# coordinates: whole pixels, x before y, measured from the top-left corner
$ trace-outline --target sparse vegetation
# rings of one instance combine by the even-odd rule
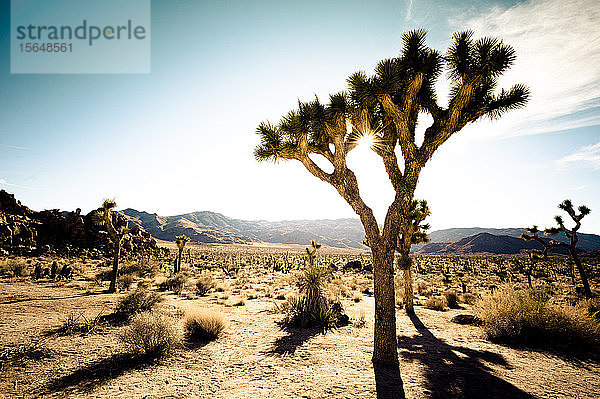
[[[215,288],[215,283],[213,278],[209,276],[202,276],[196,280],[195,287],[196,285],[196,293],[201,296],[204,296],[214,288]]]
[[[125,329],[119,336],[127,351],[134,354],[138,354],[154,358],[161,358],[172,354],[182,343],[180,335],[171,319],[165,316],[155,312],[144,312],[136,315]]]
[[[184,326],[186,337],[191,340],[204,341],[211,341],[220,337],[226,328],[226,324],[224,316],[220,313],[215,311],[203,309],[194,309],[185,312],[184,322]]]
[[[128,318],[142,312],[152,311],[164,298],[158,293],[142,288],[138,288],[133,292],[120,299],[115,309],[115,313]]]
[[[170,278],[168,278],[164,281],[159,284],[159,289],[162,291],[172,291],[177,295],[181,293],[187,285],[188,281],[188,277],[182,273],[179,273],[174,276]]]
[[[511,285],[504,285],[491,294],[484,295],[476,306],[476,314],[482,321],[484,330],[492,342],[540,347],[581,348],[600,344],[600,325],[583,306],[560,305],[551,303],[547,294],[538,290],[515,290]]]
[[[424,303],[423,306],[428,309],[440,311],[444,311],[448,309],[448,304],[447,300],[445,296],[431,296],[433,297],[429,297]]]

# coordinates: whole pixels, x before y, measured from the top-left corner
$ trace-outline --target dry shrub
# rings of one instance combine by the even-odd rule
[[[212,277],[208,276],[203,276],[198,279],[195,284],[196,288],[196,293],[201,296],[205,296],[209,291],[215,287],[215,283]]]
[[[459,298],[459,302],[471,305],[473,305],[477,302],[478,298],[479,297],[471,293],[463,293],[465,294],[461,294],[457,297]]]
[[[456,292],[452,290],[450,290],[443,293],[443,294],[446,299],[448,307],[454,309],[459,308],[458,301],[458,296]]]
[[[37,360],[52,357],[56,355],[55,351],[47,347],[44,341],[31,340],[29,343],[15,346],[11,346],[0,349],[0,370],[5,363],[20,363],[26,360]]]
[[[448,306],[448,304],[447,300],[445,296],[433,296],[431,297],[430,297],[425,301],[423,305],[425,308],[434,310],[439,311],[443,311],[447,310]]]
[[[181,346],[181,339],[178,331],[174,326],[172,320],[165,316],[154,312],[143,312],[135,316],[129,325],[119,337],[122,342],[126,347],[128,352],[156,358],[168,356]]]
[[[226,326],[226,323],[224,317],[221,313],[215,311],[194,309],[185,312],[184,327],[187,339],[190,339],[200,341],[211,341],[216,339],[221,336]]]
[[[133,292],[120,299],[115,309],[115,313],[123,316],[130,317],[138,313],[153,310],[156,305],[164,299],[161,294],[142,288],[138,288]]]
[[[173,277],[166,280],[159,284],[159,290],[164,291],[168,291],[168,290],[172,291],[177,295],[181,293],[185,287],[188,281],[188,277],[182,273],[178,273]]]
[[[515,290],[511,285],[503,285],[493,293],[485,296],[476,304],[475,309],[476,315],[482,320],[484,330],[491,341],[501,343],[539,347],[557,346],[562,347],[586,347],[600,344],[600,324],[581,306],[559,305],[553,304],[548,301],[548,296],[536,290]]]
[[[126,274],[119,277],[119,287],[120,287],[126,290],[129,290],[134,281],[134,277],[130,274]]]
[[[422,280],[420,280],[416,282],[416,290],[419,296],[427,296],[431,294],[431,286],[426,282]]]

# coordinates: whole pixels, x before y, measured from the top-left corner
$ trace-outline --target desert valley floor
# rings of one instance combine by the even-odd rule
[[[215,291],[204,297],[187,298],[170,294],[160,307],[180,322],[181,311],[189,307],[212,308],[223,312],[228,322],[225,335],[211,343],[178,350],[175,356],[159,362],[136,362],[124,355],[117,337],[121,327],[106,325],[89,335],[62,336],[50,333],[63,323],[66,316],[83,312],[89,319],[100,312],[109,313],[122,294],[105,294],[104,288],[83,280],[67,282],[34,282],[26,279],[0,281],[0,343],[3,348],[41,339],[53,353],[51,357],[3,366],[0,372],[0,396],[8,398],[52,397],[95,398],[135,397],[140,398],[366,398],[385,397],[428,398],[461,397],[509,398],[530,397],[553,398],[595,398],[600,394],[600,361],[593,356],[568,356],[496,345],[487,341],[479,327],[458,325],[449,321],[454,315],[471,311],[468,304],[461,309],[440,312],[417,306],[416,317],[410,318],[401,310],[397,311],[401,380],[384,370],[374,369],[370,361],[373,337],[373,297],[363,293],[359,301],[344,298],[342,302],[352,323],[323,334],[318,330],[284,330],[276,323],[283,316],[275,311],[277,299],[260,295],[267,290],[284,284],[288,277],[279,272],[257,280],[250,279],[244,287],[232,286],[228,295]],[[233,306],[239,298],[246,298],[243,306]],[[365,322],[359,322],[363,313]]]

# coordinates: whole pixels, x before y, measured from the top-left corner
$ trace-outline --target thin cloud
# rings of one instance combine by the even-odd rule
[[[405,17],[405,21],[409,21],[412,17],[412,14],[413,0],[408,0],[407,3],[407,12]]]
[[[571,163],[582,163],[588,167],[596,170],[600,170],[600,142],[593,145],[583,147],[574,153],[569,155],[562,158],[557,161],[559,164],[563,165]]]
[[[33,189],[32,187],[15,184],[10,183],[8,182],[4,179],[0,178],[0,186],[12,187],[30,190]]]
[[[5,148],[17,150],[29,151],[32,149],[30,148],[25,147],[10,145],[4,144],[0,144],[0,147],[4,147]]]
[[[463,21],[457,20],[450,21],[458,31],[467,28],[474,31],[476,37],[489,36],[498,37],[515,48],[517,55],[516,63],[501,79],[501,87],[508,87],[516,83],[524,83],[530,87],[532,95],[529,103],[525,109],[512,112],[499,122],[477,124],[477,128],[485,127],[487,136],[515,136],[544,133],[600,124],[600,28],[600,3],[596,0],[532,0],[507,8],[494,7],[489,13]]]

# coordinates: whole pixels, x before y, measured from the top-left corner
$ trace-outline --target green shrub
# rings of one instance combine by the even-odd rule
[[[456,292],[452,290],[450,290],[443,293],[443,294],[446,299],[448,307],[454,309],[459,308],[458,301],[458,296]]]
[[[447,300],[445,296],[434,296],[430,297],[425,301],[423,305],[425,308],[434,310],[439,311],[443,311],[447,310],[448,304]]]
[[[225,320],[222,314],[214,311],[204,310],[190,310],[185,313],[184,324],[185,333],[188,339],[200,341],[211,341],[216,339],[221,336],[226,326]]]
[[[128,317],[130,317],[138,313],[153,310],[156,305],[164,299],[161,294],[142,288],[138,288],[133,292],[120,299],[115,309],[115,313]]]
[[[475,311],[477,316],[482,320],[484,330],[491,341],[501,343],[539,347],[549,347],[553,346],[566,347],[586,347],[600,344],[600,325],[583,306],[557,305],[549,303],[547,293],[536,290],[516,290],[509,285],[504,285],[493,293],[485,296],[476,304]]]
[[[129,325],[119,336],[120,340],[125,346],[128,352],[156,358],[168,356],[181,346],[181,338],[171,319],[155,312],[144,312],[138,314],[134,317]]]
[[[189,278],[180,272],[173,277],[166,280],[159,284],[159,289],[163,291],[172,291],[177,295],[181,293],[185,287]]]
[[[211,276],[206,276],[204,277],[200,277],[196,282],[196,293],[201,296],[202,296],[206,295],[209,291],[215,287],[215,283]]]

